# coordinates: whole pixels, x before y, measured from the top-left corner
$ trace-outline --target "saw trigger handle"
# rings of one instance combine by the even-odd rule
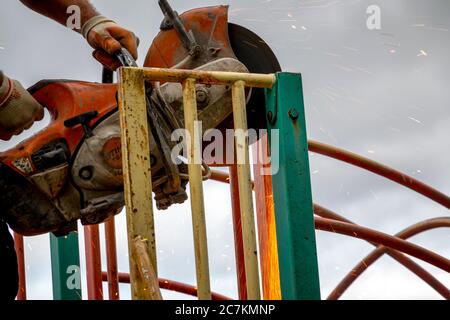
[[[92,130],[90,126],[90,122],[97,117],[98,117],[98,112],[96,111],[90,111],[85,113],[84,113],[64,121],[64,126],[67,128],[71,128],[77,125],[81,125],[82,126],[84,131],[87,138],[92,137]]]

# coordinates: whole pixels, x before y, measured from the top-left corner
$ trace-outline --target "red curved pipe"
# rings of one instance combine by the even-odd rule
[[[410,270],[434,289],[445,298],[449,300],[450,294],[450,290],[437,279],[426,270],[409,258],[404,255],[400,252],[386,248],[386,251],[390,256]],[[318,215],[325,218],[341,221],[354,224],[352,222],[328,209],[322,207],[318,205],[314,205],[314,212]],[[221,172],[213,172],[211,179],[219,182],[226,183],[230,182],[228,174]],[[376,246],[378,244],[373,244]]]
[[[364,227],[357,225],[353,225],[349,223],[316,217],[315,221],[316,227],[319,230],[338,233],[376,243],[410,255],[415,257],[450,273],[450,260],[422,247],[387,234]]]
[[[320,153],[358,166],[397,182],[426,196],[438,193],[436,197],[431,196],[430,198],[447,207],[450,203],[449,198],[445,195],[434,189],[406,175],[370,160],[340,149],[313,141],[309,142],[310,151]],[[405,256],[400,252],[386,248],[385,251],[395,259],[406,267],[427,283],[446,299],[449,299],[450,291],[439,281],[426,270],[412,260]],[[315,205],[316,214],[335,220],[351,223],[352,222],[333,212],[317,205]],[[211,179],[225,183],[229,183],[228,174],[220,172],[220,175],[213,175]]]
[[[160,278],[159,283],[160,288],[163,289],[181,293],[193,296],[197,296],[197,288],[191,285],[171,280]],[[130,283],[130,275],[127,273],[119,273],[118,275],[120,283]],[[232,300],[231,298],[212,292],[212,300]],[[102,272],[102,280],[107,282],[107,272]]]
[[[426,270],[406,256],[399,252],[385,247],[378,247],[380,248],[384,248],[384,253],[388,253],[390,256],[410,270],[434,289],[446,299],[450,299],[450,290],[443,284]],[[337,300],[358,276],[366,270],[371,264],[366,258],[360,263],[364,268],[361,270],[354,268],[338,286],[330,295],[327,299],[330,300]],[[314,209],[315,214],[324,218],[346,222],[354,224],[353,222],[330,210],[315,204]],[[417,225],[429,226],[428,230],[434,227],[432,226],[441,227],[446,226],[445,222],[435,224],[435,219],[431,219],[411,227],[406,230],[413,228]],[[444,218],[450,225],[450,218]],[[428,229],[424,229],[421,231],[425,231]],[[335,294],[339,292],[339,296]],[[349,277],[352,277],[350,282]],[[341,285],[342,283],[342,287],[338,287]],[[376,246],[378,245],[371,243]],[[376,261],[375,259],[372,263]]]
[[[439,191],[423,183],[412,177],[386,166],[369,159],[341,149],[315,141],[309,141],[309,151],[320,154],[345,162],[364,169],[393,181],[408,188],[417,192],[449,209],[450,209],[450,197]]]
[[[442,296],[446,299],[450,299],[450,290],[430,273],[418,264],[406,256],[399,252],[385,247],[381,248],[385,248],[384,252],[390,255],[394,259],[399,262],[434,289]],[[366,259],[360,262],[365,268],[361,270],[352,269],[352,270],[332,292],[327,299],[330,300],[337,300],[358,276],[366,270],[370,265]],[[346,222],[353,224],[353,222],[330,210],[315,204],[314,209],[315,214],[324,218]],[[433,225],[433,221],[428,222],[423,223]],[[352,276],[354,276],[351,281],[348,278]],[[335,292],[339,292],[339,295],[335,295]],[[356,276],[357,271],[361,271]],[[447,222],[450,223],[450,217]],[[372,243],[374,246],[378,246],[376,244]],[[342,287],[338,287],[341,285],[342,283]],[[376,261],[375,259],[372,263]]]
[[[342,295],[360,275],[382,256],[384,254],[389,252],[389,249],[383,246],[380,246],[373,251],[357,264],[343,279],[330,294],[327,299],[330,300],[338,300]],[[421,233],[433,229],[445,227],[450,228],[450,218],[441,218],[430,219],[416,224],[402,231],[395,236],[404,240]],[[442,295],[445,299],[450,300],[450,290],[440,283],[438,288],[431,286]]]
[[[450,197],[428,185],[414,178],[399,171],[379,163],[367,158],[345,150],[319,142],[310,140],[308,142],[309,151],[315,153],[336,159],[361,168],[388,179],[406,187],[450,209]],[[223,183],[229,183],[229,174],[213,169],[211,179]]]

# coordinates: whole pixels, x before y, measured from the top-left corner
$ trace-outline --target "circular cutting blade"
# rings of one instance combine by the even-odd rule
[[[266,74],[280,72],[281,68],[277,58],[266,42],[253,32],[237,24],[229,23],[229,37],[232,48],[236,56],[248,69],[252,73],[261,73]],[[259,129],[266,128],[265,105],[265,100],[264,89],[260,89],[254,88],[251,93],[250,99],[247,104],[248,128]]]

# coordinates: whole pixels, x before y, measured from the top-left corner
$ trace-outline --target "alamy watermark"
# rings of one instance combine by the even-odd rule
[[[67,268],[66,272],[68,275],[66,282],[66,285],[69,290],[80,290],[81,288],[81,282],[80,267],[76,265],[71,265]]]
[[[172,148],[171,155],[171,159],[175,164],[179,165],[188,159],[189,146],[194,142],[197,146],[198,153],[193,154],[193,164],[202,164],[204,163],[208,165],[219,164],[231,165],[254,164],[260,165],[261,169],[260,175],[274,175],[278,173],[279,169],[279,144],[280,138],[278,129],[267,130],[265,129],[258,130],[252,129],[245,130],[239,129],[226,129],[225,132],[217,129],[207,129],[201,137],[198,133],[203,132],[201,120],[194,123],[194,132],[193,142],[189,131],[185,129],[178,129],[174,131],[171,136],[171,141],[178,143]],[[248,158],[248,154],[245,149],[250,145],[254,145],[252,159]],[[265,141],[267,140],[259,138],[269,137],[270,134],[270,151]]]
[[[66,21],[66,25],[69,29],[76,30],[81,30],[81,10],[79,6],[75,5],[70,5],[72,6],[67,7],[66,12],[69,16]]]

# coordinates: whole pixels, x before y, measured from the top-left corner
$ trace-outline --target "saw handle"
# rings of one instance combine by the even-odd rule
[[[116,54],[117,59],[121,62],[122,66],[127,67],[138,67],[138,66],[135,60],[131,54],[126,48],[122,47]]]
[[[167,0],[159,0],[158,2],[161,9],[164,15],[164,20],[161,26],[162,30],[174,28],[179,36],[185,47],[188,51],[190,55],[195,57],[200,53],[201,49],[196,40],[193,34],[187,31],[177,12],[173,10]]]
[[[93,119],[97,118],[99,114],[98,111],[94,110],[92,111],[86,112],[84,113],[71,118],[64,121],[64,125],[66,128],[70,128],[74,127],[78,125],[81,125],[87,138],[92,137],[92,129],[90,125],[90,123]]]
[[[136,62],[131,54],[126,48],[122,47],[116,54],[117,58],[124,67],[138,67],[137,63]],[[114,72],[108,68],[104,67],[103,69],[102,76],[102,83],[106,84],[110,84],[113,83],[114,77]]]

